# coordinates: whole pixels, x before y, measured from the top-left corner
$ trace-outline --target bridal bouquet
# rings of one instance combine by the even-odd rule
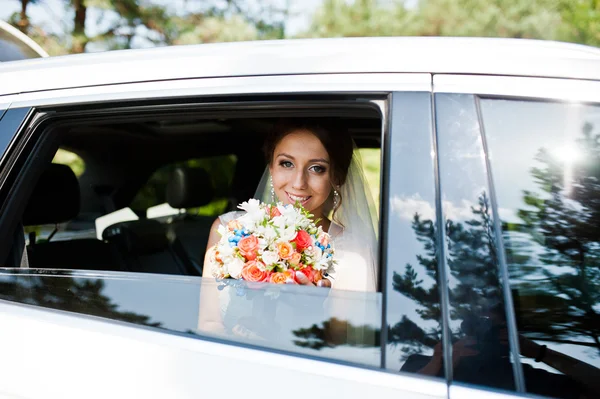
[[[333,246],[330,242],[330,236],[312,221],[312,215],[299,205],[268,205],[253,198],[238,206],[245,214],[229,222],[226,226],[220,225],[218,231],[221,237],[211,254],[211,261],[217,265],[214,277],[239,279],[251,282],[267,282],[279,284],[296,283],[295,270],[303,273],[315,284],[325,275],[332,272],[336,263]]]

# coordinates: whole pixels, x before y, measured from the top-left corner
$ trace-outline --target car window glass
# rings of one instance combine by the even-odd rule
[[[109,128],[89,137],[74,128],[60,138],[84,155],[85,163],[70,154],[61,153],[62,164],[55,162],[36,169],[39,174],[22,216],[22,223],[25,227],[48,225],[53,229],[48,236],[31,240],[25,251],[29,269],[24,271],[9,270],[2,276],[6,290],[5,299],[145,325],[162,327],[170,331],[237,342],[269,349],[300,353],[377,367],[381,367],[381,293],[362,292],[360,287],[376,288],[371,274],[362,276],[360,270],[377,270],[351,246],[338,260],[336,270],[358,268],[360,274],[331,275],[335,289],[287,284],[243,283],[235,279],[215,280],[212,273],[203,269],[208,240],[216,216],[247,199],[249,188],[254,192],[264,170],[264,161],[257,138],[247,139],[253,147],[240,143],[237,155],[194,159],[169,165],[152,173],[158,163],[167,159],[186,159],[185,155],[210,153],[208,148],[188,145],[195,140],[206,145],[206,132],[185,141],[174,140],[167,134],[147,140],[141,135],[122,135],[122,140],[130,140],[129,145],[107,152],[119,135]],[[95,230],[92,236],[57,240],[57,226],[78,220],[84,212],[97,216],[93,221],[116,214],[118,218]],[[178,213],[163,219],[145,217],[144,212],[167,201]],[[300,261],[309,263],[328,246],[327,237],[321,236],[318,244],[306,247],[311,253],[300,254]],[[380,150],[372,150],[366,157],[371,180],[378,182]],[[146,146],[146,157],[133,164],[129,150],[135,145]],[[238,252],[235,259],[244,266],[253,260]],[[372,123],[372,136],[380,134],[381,124]],[[283,273],[280,263],[277,278],[294,278],[291,274]],[[210,143],[219,149],[225,144],[215,137]],[[169,321],[179,313],[185,315],[185,320]],[[285,248],[298,249],[288,237]],[[223,249],[230,249],[232,240],[223,240]],[[315,282],[322,273],[308,271]],[[140,183],[150,174],[149,182],[139,190]],[[351,286],[358,291],[343,290]],[[280,256],[272,248],[270,254]],[[236,166],[238,157],[244,161]],[[163,147],[171,151],[164,155]],[[335,234],[342,234],[341,226]],[[197,206],[202,201],[209,205]]]
[[[528,392],[563,398],[600,396],[600,184],[600,106],[573,104],[481,99],[481,107],[496,190],[510,280],[520,338],[521,360]]]
[[[471,95],[453,94],[436,94],[435,100],[442,210],[444,216],[445,236],[445,278],[447,282],[447,292],[443,292],[449,299],[449,326],[452,344],[448,366],[452,367],[452,379],[457,382],[481,385],[497,389],[508,390],[516,389],[507,328],[507,320],[498,250],[498,238],[495,233],[495,222],[487,171],[484,148],[475,97]]]
[[[259,347],[342,361],[374,367],[380,367],[380,349],[378,338],[381,320],[381,294],[356,292],[299,286],[258,283],[238,284],[233,280],[218,281],[196,277],[181,277],[166,279],[156,275],[125,273],[97,273],[0,269],[0,299],[158,328],[168,332],[182,333],[189,337],[205,337]],[[236,311],[220,312],[225,307]]]
[[[39,58],[40,55],[19,39],[4,29],[0,29],[0,62],[9,61],[22,60],[32,58]]]
[[[417,373],[429,376],[444,377],[444,369],[441,360],[441,348],[442,332],[437,259],[437,234],[435,207],[434,160],[431,155],[433,150],[431,126],[431,99],[429,93],[394,93],[390,143],[389,196],[386,200],[389,211],[387,246],[385,250],[388,264],[387,287],[387,307],[388,341],[386,353],[386,366],[389,370]]]
[[[18,108],[14,109],[9,109],[4,112],[0,111],[0,131],[4,133],[0,137],[0,155],[4,153],[12,139],[30,111],[30,108]]]

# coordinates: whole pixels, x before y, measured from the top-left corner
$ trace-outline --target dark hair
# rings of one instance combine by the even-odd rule
[[[353,152],[352,140],[349,134],[342,124],[327,120],[297,120],[285,119],[277,122],[265,141],[263,150],[268,164],[271,165],[276,147],[281,141],[285,137],[289,134],[299,131],[307,131],[317,137],[328,153],[330,160],[330,176],[335,189],[345,183],[352,158]],[[339,205],[343,199],[340,197]]]

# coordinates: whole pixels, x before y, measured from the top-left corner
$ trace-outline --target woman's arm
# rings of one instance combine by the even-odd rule
[[[220,236],[217,230],[221,223],[218,217],[212,225],[207,245],[203,267],[202,280],[200,288],[200,297],[198,323],[197,329],[201,332],[223,334],[225,331],[222,320],[220,305],[219,291],[218,291],[213,272],[215,271],[216,266],[211,255],[215,249],[215,245],[219,242]]]
[[[204,264],[202,277],[213,277],[214,264],[212,262],[210,258],[211,251],[214,250],[214,246],[219,242],[220,236],[217,230],[221,223],[220,219],[218,217],[212,224],[207,245],[207,250],[205,254]]]

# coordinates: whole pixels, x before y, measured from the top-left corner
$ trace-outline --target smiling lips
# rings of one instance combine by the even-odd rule
[[[290,193],[286,192],[286,193],[288,197],[291,201],[291,203],[296,203],[297,201],[301,203],[303,205],[312,197],[310,196],[300,196],[294,195]]]

